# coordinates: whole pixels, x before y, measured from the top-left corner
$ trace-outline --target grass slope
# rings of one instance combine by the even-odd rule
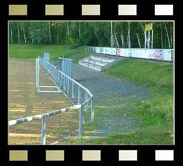
[[[173,68],[172,64],[161,62],[154,62],[139,60],[128,60],[122,61],[115,65],[103,71],[116,77],[121,78],[140,86],[143,86],[152,90],[150,95],[152,96],[150,100],[140,100],[123,105],[124,108],[136,108],[138,111],[127,111],[125,116],[133,116],[141,118],[142,122],[138,123],[137,130],[131,131],[127,133],[117,135],[104,138],[100,138],[90,139],[85,132],[84,137],[78,138],[76,137],[65,142],[65,144],[173,144],[173,139],[174,135],[173,128]],[[95,122],[90,124],[85,124],[85,128],[89,131],[93,130],[96,126]],[[95,108],[95,115],[98,117],[104,114],[99,113],[103,110],[101,109]],[[112,111],[117,112],[121,109],[115,109]]]
[[[149,87],[151,89],[155,91],[151,94],[153,99],[149,101],[143,101],[143,100],[132,103],[131,106],[138,107],[139,111],[131,112],[131,114],[138,116],[143,117],[143,123],[139,125],[139,129],[136,134],[142,133],[138,136],[141,137],[142,134],[146,139],[150,132],[151,134],[148,141],[151,145],[158,141],[158,144],[169,144],[173,143],[173,85],[173,65],[168,63],[160,62],[153,62],[138,60],[126,60],[106,70],[107,73],[117,77],[122,78],[128,80],[133,83],[143,86]]]
[[[78,63],[79,60],[89,55],[89,54],[84,51],[84,47],[79,47],[75,49],[72,49],[72,47],[67,45],[26,45],[10,44],[9,47],[9,57],[12,58],[26,59],[31,60],[35,60],[38,56],[42,56],[44,52],[49,53],[50,53],[50,56],[51,60],[58,60],[58,57],[65,57],[73,59],[75,63]]]

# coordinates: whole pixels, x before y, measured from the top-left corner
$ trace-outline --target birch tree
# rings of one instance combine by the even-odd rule
[[[18,37],[17,35],[18,40],[18,44],[20,44],[20,33],[19,24],[17,22],[17,28],[18,34],[17,32]]]
[[[49,22],[49,34],[50,40],[50,44],[52,44],[52,40],[51,27],[51,22]]]

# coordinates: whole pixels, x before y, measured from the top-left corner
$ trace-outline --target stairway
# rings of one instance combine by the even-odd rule
[[[118,60],[112,59],[114,58],[110,58],[95,56],[92,55],[88,57],[83,59],[80,62],[79,60],[79,64],[88,68],[98,71],[102,71],[102,70],[107,68],[113,65],[114,65],[114,63]]]

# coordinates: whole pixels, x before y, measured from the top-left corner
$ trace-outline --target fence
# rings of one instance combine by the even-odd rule
[[[43,56],[44,60],[49,61],[50,61],[50,54],[48,53],[44,53]]]
[[[72,78],[72,59],[60,58],[59,57],[60,61],[60,70],[65,74],[71,78]]]
[[[68,76],[59,70],[52,64],[48,61],[43,58],[38,57],[36,60],[36,84],[37,92],[40,93],[62,93],[68,98],[69,98],[73,105],[73,106],[57,110],[51,112],[33,116],[23,118],[9,121],[9,126],[38,119],[42,119],[42,144],[45,145],[46,143],[46,117],[48,117],[68,111],[75,110],[79,110],[79,136],[83,135],[82,134],[82,128],[84,120],[83,111],[86,111],[88,108],[90,103],[90,120],[93,121],[94,119],[94,109],[93,96],[88,89],[84,87],[73,79]],[[56,86],[40,86],[40,65],[43,69],[48,75],[55,85]],[[56,91],[41,91],[41,87],[48,88],[55,88],[58,90]]]
[[[138,58],[154,60],[169,61],[173,61],[173,49],[153,49],[135,48],[120,48],[102,47],[94,47],[86,46],[85,49],[86,52],[90,52],[100,54],[114,55],[117,56],[133,58]]]

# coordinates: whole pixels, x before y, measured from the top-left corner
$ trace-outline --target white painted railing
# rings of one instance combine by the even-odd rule
[[[9,126],[25,122],[28,122],[33,120],[42,119],[42,144],[45,145],[46,143],[46,117],[48,117],[68,111],[75,110],[79,110],[79,136],[83,135],[82,134],[82,128],[84,119],[83,112],[87,110],[88,108],[89,103],[90,105],[90,120],[93,121],[94,119],[94,109],[93,96],[88,89],[83,86],[82,85],[59,70],[52,64],[48,61],[47,61],[43,58],[38,57],[36,60],[36,84],[37,92],[40,93],[62,93],[72,102],[73,106],[56,110],[51,112],[32,116],[9,121]],[[40,86],[40,65],[48,75],[55,85],[56,86]],[[58,91],[43,91],[39,90],[43,87],[46,88],[51,88],[55,87]],[[77,103],[73,103],[75,102],[71,100],[73,99],[77,99]],[[85,95],[81,96],[81,91],[83,95],[84,94]]]

